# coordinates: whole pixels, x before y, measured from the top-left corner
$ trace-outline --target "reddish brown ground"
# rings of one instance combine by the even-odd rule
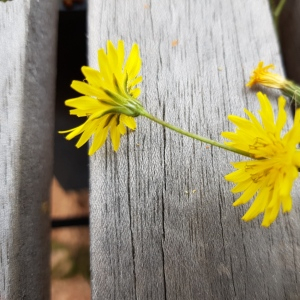
[[[87,226],[79,226],[77,227],[65,227],[52,229],[52,242],[51,265],[52,270],[51,297],[52,300],[86,300],[90,299],[89,268],[89,230]],[[52,184],[51,191],[51,212],[52,218],[58,219],[62,219],[87,216],[89,212],[88,197],[88,191],[84,190],[79,192],[75,191],[65,191],[54,177]]]

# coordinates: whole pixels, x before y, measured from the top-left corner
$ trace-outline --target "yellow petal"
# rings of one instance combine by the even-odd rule
[[[108,126],[104,128],[100,126],[99,126],[96,131],[94,137],[93,141],[88,153],[90,156],[94,154],[100,147],[102,147],[107,137],[109,128]]]
[[[278,109],[279,107],[278,115],[276,123],[276,129],[277,137],[279,140],[280,136],[280,133],[284,126],[286,122],[287,116],[286,112],[284,108],[286,103],[286,101],[283,96],[280,96],[278,100]]]
[[[249,221],[255,218],[256,217],[265,210],[266,207],[269,200],[269,197],[270,193],[269,189],[265,187],[266,188],[261,189],[258,194],[256,198],[252,204],[249,209],[246,213],[242,218],[242,220],[247,221]]]
[[[132,87],[136,86],[138,84],[142,81],[142,76],[139,76],[137,77],[131,81],[129,82],[128,83],[128,89],[132,89]]]
[[[231,181],[236,183],[241,182],[242,182],[251,178],[250,174],[246,172],[244,171],[246,170],[240,169],[242,170],[237,170],[223,177],[228,181]]]
[[[94,120],[88,123],[88,126],[85,127],[84,131],[81,136],[76,145],[77,149],[78,148],[84,145],[90,138],[94,133],[97,128],[97,124],[98,122]]]
[[[117,126],[117,128],[120,134],[123,135],[126,133],[126,129],[123,123],[119,123]]]
[[[242,192],[246,190],[250,187],[253,182],[250,176],[247,180],[240,182],[238,182],[236,186],[230,191],[233,193],[238,193]]]
[[[72,139],[76,136],[80,134],[84,131],[84,128],[86,123],[85,123],[81,125],[72,129],[65,131],[61,131],[58,133],[63,133],[72,132],[70,133],[65,137],[67,140],[71,140]]]
[[[251,127],[251,122],[248,120],[244,118],[238,116],[230,115],[229,114],[228,119],[237,126],[241,128],[249,128],[250,125]]]
[[[108,85],[112,83],[112,73],[109,67],[110,67],[108,61],[107,57],[104,51],[104,49],[99,49],[98,52],[98,61],[101,77],[103,77],[105,83]],[[109,87],[113,88],[113,86],[109,86]]]
[[[92,85],[99,88],[101,85],[103,79],[102,78],[100,72],[90,67],[84,66],[81,69],[82,72],[85,76],[87,81]]]
[[[285,197],[281,200],[283,213],[289,212],[292,208],[292,199],[290,195]]]
[[[87,96],[93,96],[98,98],[99,99],[104,99],[108,98],[106,94],[101,90],[94,87],[86,83],[80,81],[74,80],[71,85],[72,88],[78,92]]]
[[[136,128],[136,122],[134,118],[129,116],[121,115],[120,117],[120,121],[124,123],[127,127],[133,130],[137,129]]]
[[[233,204],[233,206],[236,206],[247,203],[255,194],[259,189],[261,184],[259,184],[252,182],[252,183],[242,195],[241,197],[236,200]]]
[[[114,72],[117,70],[118,70],[118,58],[117,51],[114,46],[112,42],[110,40],[108,41],[107,42],[107,56],[108,62],[113,73]]]
[[[264,227],[269,227],[274,221],[277,217],[280,210],[280,201],[275,201],[275,205],[272,207],[271,208],[267,207],[266,211],[265,211],[263,220],[261,225]],[[275,197],[278,195],[274,195]]]
[[[133,45],[126,63],[125,67],[125,71],[126,71],[128,75],[128,79],[130,80],[136,77],[140,70],[141,66],[141,60],[139,54],[139,49],[137,44],[133,44]]]
[[[135,98],[138,98],[140,94],[140,92],[141,92],[139,88],[137,88],[135,89],[130,91],[131,96]]]
[[[83,110],[90,109],[99,109],[103,106],[100,101],[94,98],[92,98],[88,96],[82,96],[75,98],[66,100],[65,103],[66,106],[72,107]]]
[[[123,68],[124,59],[125,55],[125,49],[124,42],[123,40],[119,40],[118,43],[117,49],[118,63],[118,69],[122,70]]]
[[[120,133],[118,129],[117,130],[117,125],[115,121],[113,122],[112,122],[110,130],[111,139],[113,146],[114,151],[117,151],[120,145]]]

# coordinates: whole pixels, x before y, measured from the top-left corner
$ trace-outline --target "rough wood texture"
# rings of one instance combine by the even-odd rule
[[[280,35],[281,45],[284,61],[287,76],[291,79],[300,84],[300,28],[300,1],[296,0],[287,0],[280,19]]]
[[[1,112],[0,135],[0,234],[0,299],[18,300],[23,299],[50,299],[50,281],[49,258],[50,245],[49,234],[50,225],[49,218],[48,195],[53,163],[53,139],[55,80],[56,59],[57,1],[17,0],[0,4],[0,64],[1,68],[0,77],[0,108]]]
[[[91,160],[91,254],[93,299],[288,299],[300,299],[300,223],[299,184],[295,187],[293,212],[285,216],[280,215],[276,222],[268,229],[260,227],[261,217],[247,224],[240,220],[248,206],[235,208],[231,205],[236,197],[229,192],[233,185],[225,181],[223,176],[233,170],[229,162],[240,160],[239,156],[206,146],[163,128],[145,119],[138,118],[138,127],[135,133],[123,138],[119,152],[114,153],[109,142]],[[134,41],[140,45],[143,62],[143,79],[141,100],[151,113],[183,128],[221,141],[220,132],[233,128],[226,119],[228,114],[243,115],[243,107],[257,111],[256,91],[244,88],[250,73],[260,60],[275,63],[281,73],[280,55],[267,0],[239,1],[222,0],[208,1],[174,1],[160,0],[144,1],[90,0],[88,17],[89,39],[89,64],[97,69],[97,48],[106,46],[106,40],[124,39],[128,50]],[[277,94],[266,89],[275,106]],[[175,47],[171,44],[175,39],[179,42]]]

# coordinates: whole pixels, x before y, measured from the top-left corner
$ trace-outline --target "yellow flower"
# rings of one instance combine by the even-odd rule
[[[225,179],[236,184],[232,191],[234,193],[244,192],[233,204],[235,206],[247,203],[252,197],[256,197],[254,201],[247,212],[242,218],[245,221],[249,221],[256,217],[261,213],[265,214],[261,225],[267,227],[276,219],[281,207],[283,212],[289,212],[292,207],[292,199],[290,195],[293,183],[298,176],[298,169],[300,166],[300,151],[295,148],[300,141],[300,108],[296,112],[293,127],[281,138],[281,132],[286,122],[287,115],[284,109],[286,100],[281,96],[278,100],[279,110],[277,120],[275,122],[272,108],[267,96],[259,92],[257,95],[261,107],[260,113],[261,122],[250,112],[245,109],[248,119],[243,118],[236,116],[229,116],[229,120],[237,126],[236,132],[223,132],[222,135],[230,140],[226,144],[238,149],[249,152],[252,156],[253,160],[239,162],[233,163],[234,168],[238,170],[225,176]]]
[[[252,73],[250,77],[250,81],[245,86],[251,87],[256,84],[260,84],[272,88],[279,89],[287,96],[291,98],[295,101],[300,105],[300,87],[292,81],[286,79],[278,74],[273,73],[269,72],[269,69],[273,69],[276,67],[272,64],[263,67],[263,63],[261,60],[256,69]]]
[[[265,86],[273,88],[282,89],[286,83],[286,82],[285,78],[284,78],[278,74],[273,73],[269,72],[269,69],[273,69],[276,67],[272,64],[265,66],[262,65],[264,64],[261,60],[258,65],[256,69],[255,69],[250,77],[250,81],[246,84],[246,86],[251,87],[255,84],[261,84]]]
[[[126,134],[126,126],[133,130],[137,127],[134,117],[138,117],[143,109],[141,104],[137,98],[140,93],[140,89],[135,86],[142,81],[142,77],[138,75],[140,71],[142,62],[139,53],[139,49],[137,44],[133,44],[131,51],[126,62],[124,63],[125,52],[123,41],[119,41],[116,48],[111,41],[107,41],[107,55],[103,49],[98,50],[98,57],[99,71],[86,66],[82,67],[82,72],[85,76],[85,82],[77,81],[72,82],[71,87],[78,92],[84,95],[83,96],[65,101],[65,105],[75,108],[70,110],[70,114],[80,117],[87,117],[87,120],[80,126],[58,133],[69,133],[65,138],[69,140],[80,134],[82,135],[75,146],[79,148],[94,136],[92,144],[89,150],[89,155],[94,154],[104,143],[107,137],[109,130],[113,147],[116,152],[119,148],[121,135]]]

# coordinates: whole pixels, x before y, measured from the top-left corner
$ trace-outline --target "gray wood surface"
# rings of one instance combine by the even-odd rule
[[[54,111],[56,57],[57,7],[57,1],[15,0],[4,3],[0,2],[0,147],[0,300],[6,300],[35,299],[39,300],[50,299],[50,274],[49,259],[50,243],[49,200],[49,187],[52,176]]]
[[[234,186],[222,177],[233,170],[229,162],[242,159],[237,155],[204,145],[165,129],[145,119],[139,118],[137,131],[123,138],[119,152],[113,153],[110,141],[91,158],[91,279],[93,299],[300,299],[300,210],[299,183],[295,182],[293,209],[289,215],[281,215],[269,229],[260,227],[261,218],[245,224],[240,219],[249,206],[235,208],[231,205],[236,198],[229,190]],[[278,73],[282,72],[281,60],[267,0],[240,1],[220,0],[202,0],[175,1],[159,0],[145,1],[89,0],[88,27],[89,64],[97,69],[97,49],[106,45],[106,40],[111,39],[115,44],[118,39],[125,39],[128,51],[134,41],[140,45],[143,62],[142,74],[143,78],[141,99],[149,112],[187,130],[221,141],[220,132],[235,129],[227,120],[227,114],[243,115],[243,107],[257,111],[256,91],[244,88],[250,73],[260,60],[276,64]],[[265,90],[276,108],[278,94],[269,90]],[[173,40],[178,40],[178,46],[171,47]]]

